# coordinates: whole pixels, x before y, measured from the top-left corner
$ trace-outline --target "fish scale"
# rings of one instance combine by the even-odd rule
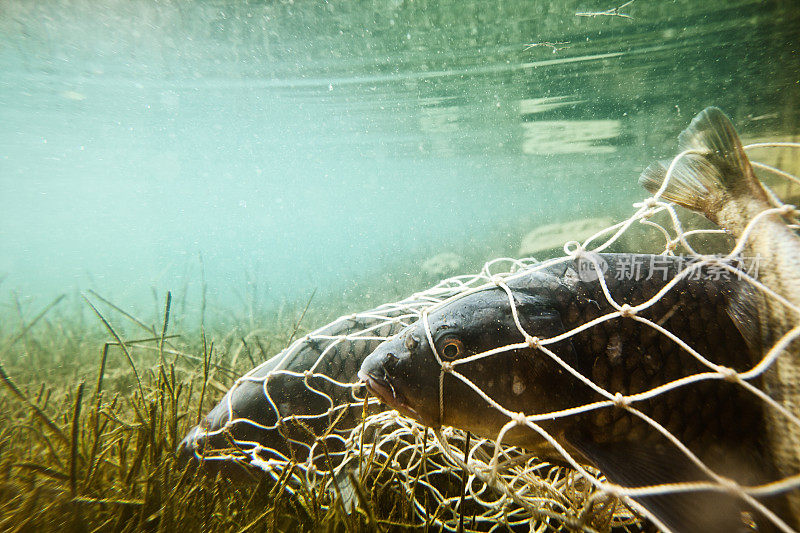
[[[445,356],[444,345],[458,346],[452,368],[506,410],[541,416],[608,400],[535,347],[509,349],[460,364],[459,359],[525,341],[513,318],[508,294],[497,286],[457,298],[428,314],[429,329],[440,358]],[[777,480],[776,466],[770,461],[763,401],[735,381],[712,379],[682,385],[629,405],[663,426],[714,471],[746,485]],[[390,406],[431,426],[450,425],[494,439],[510,418],[446,370],[439,386],[443,369],[432,352],[424,325],[416,322],[379,347],[363,363],[360,374],[371,390]],[[644,487],[665,483],[708,481],[708,476],[661,434],[632,411],[613,404],[579,413],[540,419],[537,423],[579,461],[599,468],[611,481],[627,486]],[[714,371],[667,336],[632,317],[618,316],[599,322],[556,343],[545,345],[570,367],[613,396],[618,393],[627,396],[652,390],[681,378]],[[715,281],[712,267],[703,267],[678,280],[664,296],[636,314],[661,325],[712,363],[743,372],[753,367],[762,355],[743,336],[759,318],[760,308],[753,306],[748,283],[732,275]],[[520,323],[528,335],[548,339],[582,327],[590,321],[616,312],[596,276],[581,280],[583,258],[520,275],[507,282]],[[749,506],[725,494],[705,491],[686,495],[636,496],[636,500],[675,531],[745,531],[747,526],[739,514]],[[686,267],[680,258],[630,254],[591,254],[596,262],[608,266],[602,279],[616,304],[636,306],[651,299]],[[536,432],[518,425],[506,433],[502,442],[524,447],[553,462],[563,458]],[[645,267],[639,278],[626,279],[617,275],[623,264],[633,261],[645,265],[661,264],[658,277]],[[780,498],[768,503],[782,515],[784,502]],[[760,376],[749,382],[761,387]]]
[[[710,370],[668,338],[647,325],[630,318],[619,317],[603,322],[576,335],[572,343],[578,354],[578,361],[592,361],[591,369],[581,373],[611,393],[636,394],[673,381],[681,377]],[[702,280],[680,282],[671,289],[672,298],[660,300],[638,316],[655,320],[668,314],[670,318],[660,325],[678,334],[681,339],[711,361],[744,372],[757,362],[759,355],[748,350],[740,332],[729,315],[704,310],[725,309],[725,293],[731,290],[723,283],[711,284]],[[735,386],[720,393],[719,383],[692,385],[677,393],[634,404],[636,408],[662,422],[687,445],[692,445],[702,427],[711,427],[708,438],[717,438],[723,433],[715,426],[717,421],[728,418],[732,427],[742,422],[744,426],[759,429],[763,409],[748,391]],[[576,328],[595,318],[615,311],[604,295],[600,282],[579,282],[573,288],[576,297],[567,304],[564,291],[560,291],[556,300],[567,310],[575,304],[579,311],[572,321],[564,320],[564,330]],[[665,285],[664,281],[641,282],[637,280],[621,281],[608,274],[605,279],[612,297],[620,304],[638,305],[648,300]],[[635,416],[620,408],[608,408],[614,413],[609,422],[606,413],[586,417],[602,437],[610,441],[625,436],[634,422]],[[614,272],[618,255],[603,255],[610,272]],[[738,441],[749,436],[736,429],[731,437]],[[676,260],[666,276],[667,281],[677,274]],[[613,344],[605,341],[605,349],[597,350],[598,340],[617,339]],[[753,444],[761,449],[763,445],[761,434],[755,434]],[[581,401],[586,403],[603,399],[598,395]],[[727,405],[737,406],[736,413],[722,409]],[[668,413],[657,412],[660,405],[668,406]],[[677,412],[683,416],[673,416]]]

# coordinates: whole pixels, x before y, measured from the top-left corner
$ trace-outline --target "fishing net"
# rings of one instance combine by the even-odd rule
[[[245,464],[273,477],[288,492],[318,490],[331,495],[330,505],[341,505],[348,512],[362,512],[372,521],[390,515],[390,523],[449,530],[566,530],[607,531],[617,527],[633,531],[642,527],[641,514],[651,516],[636,502],[647,495],[710,489],[734,495],[762,513],[782,531],[792,529],[762,503],[764,496],[799,492],[800,472],[785,474],[768,483],[753,486],[734,482],[705,465],[669,430],[638,407],[676,389],[720,382],[732,383],[756,399],[792,433],[800,431],[797,407],[769,396],[758,379],[781,358],[789,357],[797,347],[791,342],[800,336],[800,323],[791,324],[750,367],[741,371],[709,360],[674,333],[642,315],[691,276],[735,276],[772,304],[800,313],[793,304],[759,281],[757,260],[743,260],[751,227],[735,242],[725,238],[723,230],[696,228],[694,215],[661,200],[658,194],[638,204],[630,218],[609,227],[582,242],[565,242],[563,256],[547,260],[502,258],[487,262],[479,273],[452,277],[396,303],[345,316],[296,340],[290,347],[236,381],[230,392],[191,436],[198,443],[193,453],[207,465]],[[596,277],[606,301],[606,312],[554,338],[538,338],[515,321],[529,346],[565,365],[552,348],[555,343],[581,335],[611,320],[627,318],[680,346],[697,361],[699,372],[632,394],[606,389],[575,370],[573,376],[595,390],[600,400],[565,412],[514,413],[472,383],[462,370],[467,365],[520,347],[512,345],[440,366],[442,374],[469,385],[508,420],[494,440],[480,438],[455,428],[429,429],[395,411],[382,408],[376,398],[369,397],[356,376],[361,361],[381,342],[421,319],[430,337],[429,314],[442,306],[489,287],[501,287],[515,306],[510,285],[522,276],[560,264],[591,264],[594,272],[604,272],[602,258],[594,253],[606,251],[631,233],[641,242],[656,243],[662,254],[684,256],[683,268],[654,295],[635,305],[616,302],[609,287],[614,271]],[[707,476],[709,481],[626,487],[609,482],[600,472],[584,464],[543,428],[543,421],[576,416],[611,407],[631,413],[679,447]],[[544,461],[523,449],[504,444],[506,433],[521,424],[540,434],[564,459],[558,462]],[[797,177],[754,161],[754,165],[795,185]],[[764,213],[792,213],[772,194],[773,208]],[[798,148],[798,144],[775,143],[761,146]],[[400,507],[390,495],[402,495]]]

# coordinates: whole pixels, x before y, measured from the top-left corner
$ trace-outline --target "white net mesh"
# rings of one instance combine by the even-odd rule
[[[800,421],[792,390],[785,393],[765,385],[762,377],[776,367],[776,360],[796,361],[800,310],[782,288],[762,283],[760,274],[774,265],[760,264],[749,246],[760,221],[771,214],[794,216],[798,213],[772,195],[773,208],[756,215],[734,244],[721,253],[701,254],[695,249],[718,237],[721,230],[696,229],[686,225],[687,213],[660,199],[660,192],[638,205],[633,216],[581,242],[565,243],[565,256],[545,261],[504,258],[488,262],[478,274],[453,277],[401,301],[343,317],[298,339],[288,348],[238,380],[226,397],[188,438],[195,456],[208,464],[249,464],[284,482],[288,492],[313,488],[331,492],[346,508],[379,506],[385,493],[403,494],[406,507],[386,514],[402,518],[402,524],[458,530],[482,530],[510,526],[539,531],[562,528],[599,532],[622,526],[634,531],[642,525],[636,513],[643,513],[665,529],[670,529],[646,503],[648,496],[705,490],[734,496],[780,530],[789,531],[796,525],[764,501],[769,495],[786,495],[795,500],[800,489],[800,474],[795,463],[756,483],[746,483],[709,465],[662,416],[656,416],[658,402],[675,392],[725,383],[727,395],[751,399],[767,413],[768,424],[787,435],[800,435]],[[460,380],[504,418],[504,426],[491,440],[451,427],[433,431],[393,410],[382,410],[355,377],[363,359],[380,344],[420,319],[439,366],[439,380]],[[627,414],[674,444],[706,479],[660,484],[611,483],[551,430],[560,420],[591,416],[610,409]],[[648,313],[694,287],[724,279],[741,281],[766,315],[780,308],[786,320],[770,333],[771,345],[756,350],[756,357],[734,363],[717,360],[683,339],[682,330]],[[694,361],[692,369],[676,377],[635,387],[610,388],[614,381],[572,368],[553,347],[624,320],[635,322],[639,332],[650,329],[649,337],[676,346]],[[464,370],[477,362],[486,363],[508,351],[533,348],[542,357],[549,357],[595,393],[596,401],[556,412],[517,412],[481,389]],[[601,301],[597,315],[557,335],[546,337],[525,329],[516,309],[515,283],[531,274],[579,264],[594,266],[588,272],[605,272],[592,281]],[[504,290],[522,341],[451,361],[442,360],[431,335],[430,314],[469,296],[492,287]],[[644,275],[631,264],[599,255],[624,236],[645,230],[663,240],[662,255],[648,256],[650,275],[659,257],[681,257],[670,261],[669,278],[638,301],[615,298],[614,280]],[[543,460],[540,455],[506,444],[508,433],[519,426],[526,426],[556,451],[561,461]],[[697,315],[686,320],[702,330],[706,318],[702,299],[696,301]],[[755,161],[754,165],[795,184],[798,178]],[[796,285],[800,276],[797,270],[780,274]],[[767,146],[794,151],[796,143],[773,143]],[[449,398],[440,391],[439,410],[444,413]],[[752,515],[737,517],[746,526]]]

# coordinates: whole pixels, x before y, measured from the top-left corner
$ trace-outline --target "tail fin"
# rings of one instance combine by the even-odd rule
[[[664,199],[703,213],[713,219],[713,213],[741,187],[753,191],[753,185],[760,187],[734,127],[726,115],[717,107],[708,107],[696,116],[688,127],[679,135],[679,148],[681,152],[692,150],[676,161],[668,182],[661,195]],[[662,188],[670,162],[658,162],[648,167],[641,175],[638,183],[654,194]]]

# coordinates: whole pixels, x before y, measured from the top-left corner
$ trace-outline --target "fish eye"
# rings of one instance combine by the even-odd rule
[[[445,359],[452,360],[460,356],[463,352],[463,343],[459,339],[455,338],[451,338],[445,340],[442,345],[440,352]]]

